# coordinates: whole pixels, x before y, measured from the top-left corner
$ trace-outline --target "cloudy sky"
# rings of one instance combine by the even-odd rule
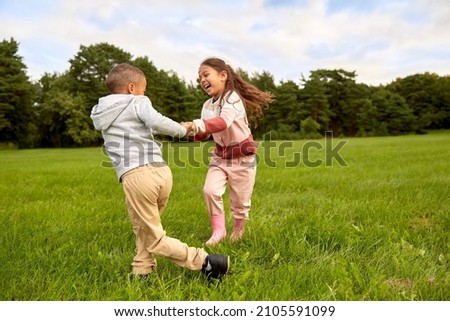
[[[69,68],[69,60],[77,54],[81,45],[87,46],[102,42],[112,44],[135,56],[148,56],[158,69],[172,70],[188,82],[196,80],[199,63],[205,58],[212,56],[222,57],[234,67],[243,69],[251,74],[266,71],[272,74],[276,81],[291,80],[298,82],[303,74],[307,79],[310,71],[318,69],[343,69],[357,72],[357,82],[376,85],[389,83],[397,78],[428,71],[442,75],[450,75],[450,1],[445,0],[210,0],[77,0],[0,0],[0,40],[13,38],[19,42],[19,54],[28,68],[27,73],[35,81],[44,73],[63,72]]]

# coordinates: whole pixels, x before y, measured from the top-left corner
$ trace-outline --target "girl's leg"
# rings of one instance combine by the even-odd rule
[[[223,202],[223,194],[225,193],[227,181],[227,174],[221,167],[221,165],[217,166],[214,165],[209,167],[204,186],[203,193],[206,205],[210,218],[212,230],[212,235],[205,245],[210,246],[216,245],[222,241],[226,236],[225,216]]]
[[[237,241],[243,238],[244,226],[246,221],[249,217],[249,212],[251,208],[251,198],[254,186],[256,174],[256,164],[254,156],[247,156],[234,160],[233,166],[228,176],[230,188],[230,208],[231,212],[234,217],[233,230],[231,237],[231,241]]]

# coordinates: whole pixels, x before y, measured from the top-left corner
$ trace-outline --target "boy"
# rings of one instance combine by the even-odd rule
[[[109,73],[106,80],[106,84],[111,94],[100,99],[97,105],[93,107],[91,115],[95,128],[102,131],[104,145],[108,155],[112,160],[119,180],[122,184],[125,195],[129,217],[136,237],[136,248],[137,252],[132,264],[132,273],[137,276],[144,277],[153,272],[157,265],[155,256],[159,255],[167,258],[178,265],[193,270],[200,270],[209,278],[220,278],[228,272],[229,266],[229,257],[222,255],[209,255],[203,249],[191,247],[177,239],[166,236],[160,221],[160,216],[168,201],[172,186],[172,174],[170,169],[164,161],[161,154],[161,144],[154,140],[153,133],[157,132],[175,137],[184,137],[191,124],[182,125],[160,114],[153,108],[150,100],[144,95],[147,84],[145,75],[141,70],[128,64],[117,64]]]

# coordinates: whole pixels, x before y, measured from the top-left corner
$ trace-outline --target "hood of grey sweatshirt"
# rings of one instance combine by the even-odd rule
[[[98,104],[94,106],[91,112],[91,118],[93,121],[94,127],[98,130],[106,130],[117,118],[133,101],[135,96],[129,95],[110,95],[100,98]]]

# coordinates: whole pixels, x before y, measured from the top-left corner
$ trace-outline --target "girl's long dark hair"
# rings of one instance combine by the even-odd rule
[[[262,91],[253,85],[245,81],[239,74],[234,71],[232,67],[219,58],[208,58],[201,63],[201,65],[209,66],[219,72],[225,71],[227,74],[227,79],[224,92],[220,98],[220,100],[227,100],[233,91],[237,92],[243,101],[249,121],[256,127],[258,120],[263,117],[263,108],[268,106],[274,99],[273,93]]]

